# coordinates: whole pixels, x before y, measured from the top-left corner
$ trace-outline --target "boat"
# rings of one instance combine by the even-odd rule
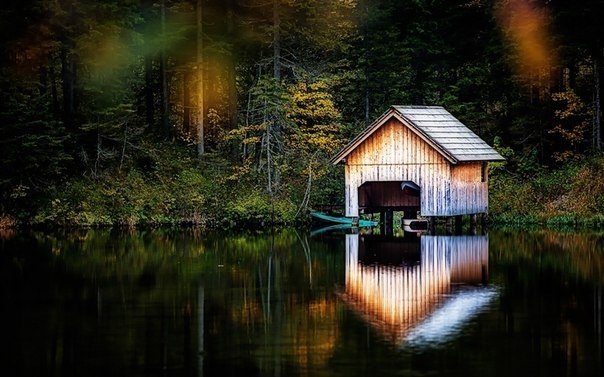
[[[323,213],[317,212],[311,212],[311,216],[316,219],[325,222],[353,226],[353,219],[349,217],[338,217],[327,215]],[[379,223],[376,221],[361,219],[359,218],[357,226],[360,227],[370,227],[377,226]]]
[[[427,231],[429,226],[428,221],[427,219],[403,219],[403,229],[405,232],[409,232],[422,233]]]

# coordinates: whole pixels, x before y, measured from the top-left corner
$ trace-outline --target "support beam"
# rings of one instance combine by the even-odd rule
[[[381,234],[389,236],[393,236],[393,211],[389,209],[387,209],[380,212],[380,230]]]
[[[472,235],[476,235],[477,233],[477,215],[475,214],[471,214],[470,217],[470,232]]]
[[[445,233],[448,235],[452,235],[453,233],[453,219],[451,216],[447,216],[445,219]]]
[[[455,217],[455,233],[456,235],[460,235],[462,234],[463,226],[463,219],[462,215],[458,215],[456,216]]]

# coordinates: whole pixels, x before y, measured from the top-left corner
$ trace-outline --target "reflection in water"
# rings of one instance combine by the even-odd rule
[[[476,314],[496,296],[496,290],[485,286],[488,269],[488,236],[422,236],[419,241],[409,242],[403,239],[362,236],[349,233],[346,237],[346,289],[344,298],[353,309],[387,339],[396,344],[410,346],[425,346],[441,344],[457,332],[463,323]],[[462,284],[475,284],[470,290]]]
[[[420,348],[445,344],[448,340],[461,332],[463,326],[467,324],[468,320],[476,315],[497,296],[497,291],[493,288],[483,287],[479,288],[473,287],[473,288],[461,290],[454,295],[445,299],[444,305],[429,316],[417,326],[409,331],[405,338],[405,342],[407,346]]]
[[[403,237],[399,239],[328,232],[310,238],[289,228],[279,232],[220,234],[164,230],[127,232],[92,230],[49,233],[0,233],[0,329],[4,347],[0,357],[3,376],[111,376],[115,377],[222,376],[329,376],[333,377],[388,376],[598,376],[603,375],[603,340],[604,233],[501,232],[491,230],[488,237]],[[486,285],[487,278],[498,286]]]

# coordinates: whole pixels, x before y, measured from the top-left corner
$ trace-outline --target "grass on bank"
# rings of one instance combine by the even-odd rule
[[[600,156],[569,164],[559,169],[551,171],[539,170],[528,176],[515,175],[495,169],[490,178],[489,202],[490,220],[496,225],[537,225],[555,228],[564,227],[576,227],[599,228],[604,227],[604,157]]]
[[[110,167],[93,172],[86,172],[36,191],[26,188],[12,197],[11,210],[0,216],[3,225],[78,227],[98,227],[121,226],[126,227],[149,226],[174,226],[189,225],[205,227],[258,227],[268,223],[290,224],[295,221],[299,203],[298,194],[285,184],[278,193],[271,196],[260,182],[260,177],[252,170],[241,172],[240,168],[234,167],[226,160],[209,154],[201,161],[174,148],[162,150],[161,154],[147,153],[125,168]]]
[[[49,226],[123,226],[130,227],[141,226],[190,225],[206,227],[263,227],[269,224],[285,225],[303,221],[308,212],[299,210],[305,201],[306,178],[282,177],[282,183],[274,195],[268,195],[263,177],[252,169],[243,169],[217,157],[209,156],[201,163],[191,156],[184,155],[176,150],[158,155],[150,153],[127,168],[109,168],[94,174],[83,174],[49,186],[37,192],[20,189],[11,208],[0,215],[0,228],[9,228],[18,225]],[[604,156],[597,156],[567,165],[557,170],[533,169],[530,174],[509,173],[504,165],[495,165],[491,168],[489,199],[489,220],[495,226],[527,226],[604,228]],[[343,195],[343,178],[341,174],[331,174],[314,183],[309,205],[337,200]]]

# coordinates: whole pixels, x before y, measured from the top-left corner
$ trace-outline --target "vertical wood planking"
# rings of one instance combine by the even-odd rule
[[[481,182],[481,162],[462,163],[455,165],[450,164],[441,154],[397,119],[392,118],[376,131],[348,155],[346,162],[346,216],[358,216],[358,189],[364,182],[393,181],[413,181],[421,187],[420,200],[420,211],[423,216],[450,216],[488,212],[488,181]]]

